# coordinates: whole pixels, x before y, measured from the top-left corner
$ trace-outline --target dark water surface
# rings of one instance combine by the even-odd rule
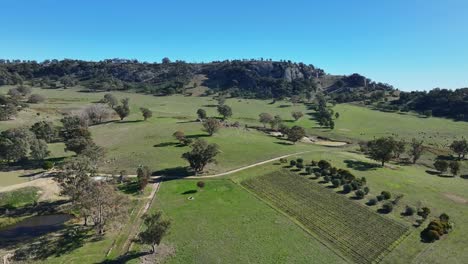
[[[13,243],[11,242],[18,242],[38,237],[48,233],[58,231],[64,227],[64,223],[72,218],[72,216],[67,214],[54,214],[52,215],[46,215],[34,216],[23,220],[13,225],[7,227],[0,230],[0,246]]]

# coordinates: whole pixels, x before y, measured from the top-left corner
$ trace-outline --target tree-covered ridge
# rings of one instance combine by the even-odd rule
[[[358,74],[347,76],[337,76],[325,74],[325,71],[314,66],[289,61],[255,60],[234,60],[216,61],[208,63],[187,63],[183,61],[172,62],[166,57],[161,63],[140,62],[136,60],[116,59],[105,60],[97,62],[67,59],[63,60],[46,60],[42,62],[13,60],[0,60],[0,85],[17,85],[27,82],[33,85],[48,88],[70,87],[79,84],[93,90],[125,90],[134,89],[157,95],[164,95],[184,92],[185,88],[189,88],[203,85],[216,91],[221,90],[228,90],[234,96],[262,98],[277,98],[293,96],[309,97],[311,93],[321,90],[337,93],[361,90],[367,91],[383,88],[380,84]],[[193,81],[191,87],[187,86],[196,74],[207,76],[204,81]]]
[[[428,92],[424,91],[402,92],[398,100],[392,102],[392,105],[396,106],[403,110],[407,109],[416,111],[422,113],[424,113],[429,116],[431,115],[441,117],[448,117],[460,120],[468,120],[468,88],[452,90],[436,88]]]

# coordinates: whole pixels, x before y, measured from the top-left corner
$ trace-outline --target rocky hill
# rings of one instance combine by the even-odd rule
[[[188,63],[181,61],[172,62],[165,58],[162,63],[150,63],[133,60],[113,59],[96,62],[66,59],[68,60],[47,60],[40,63],[33,61],[16,61],[0,60],[0,85],[15,85],[27,82],[33,85],[51,88],[67,87],[79,84],[91,90],[126,90],[133,89],[149,93],[161,95],[177,93],[182,93],[188,88],[188,84],[197,85],[203,85],[214,91],[226,90],[235,96],[241,96],[261,98],[268,98],[289,97],[294,95],[303,96],[320,91],[338,94],[358,91],[367,93],[376,90],[391,90],[392,86],[373,82],[369,79],[358,74],[347,76],[327,75],[325,71],[312,65],[288,61],[248,60],[217,61],[208,63]],[[205,75],[203,83],[197,83],[191,82],[196,75]]]

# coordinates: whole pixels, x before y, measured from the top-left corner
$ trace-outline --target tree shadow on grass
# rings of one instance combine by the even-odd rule
[[[105,260],[101,262],[96,262],[96,264],[121,264],[126,263],[137,258],[139,258],[143,256],[151,254],[148,252],[139,252],[131,251],[133,252],[129,252],[124,255],[118,257],[118,258],[110,260]]]
[[[349,168],[361,171],[376,170],[374,169],[381,167],[377,164],[375,164],[362,161],[350,160],[344,160],[344,162],[347,166]]]
[[[186,138],[191,139],[195,139],[204,137],[208,137],[211,135],[205,134],[196,134],[194,135],[187,135]]]
[[[115,123],[120,124],[135,123],[143,122],[145,120],[121,120],[123,121],[118,121]]]
[[[14,207],[4,206],[0,207],[0,217],[20,217],[34,215],[32,214],[39,215],[52,214],[60,212],[60,207],[69,202],[66,200],[58,200],[53,202],[45,201],[40,202],[35,204],[28,205],[16,208]]]
[[[170,178],[183,178],[183,177],[192,176],[193,174],[188,171],[186,167],[179,166],[177,167],[169,168],[156,171],[151,174],[154,176],[159,176],[170,177],[163,180],[170,180]]]
[[[461,175],[460,178],[465,179],[467,179],[468,181],[468,174],[464,175]]]
[[[184,195],[189,194],[193,194],[199,192],[196,190],[187,190],[189,191],[185,191],[180,194]]]
[[[426,170],[425,172],[431,175],[437,175],[440,173],[438,171],[432,170]]]
[[[289,142],[281,141],[276,141],[275,144],[283,145],[292,146],[294,145]]]
[[[291,105],[281,104],[283,105],[279,105],[278,108],[287,108],[293,106]]]
[[[201,106],[203,107],[216,107],[219,105],[215,104],[207,104],[205,105]]]
[[[124,193],[127,194],[136,195],[140,193],[141,193],[140,186],[138,182],[139,181],[133,180],[124,183],[118,186],[118,189]]]
[[[16,250],[14,259],[17,261],[34,260],[44,260],[52,256],[61,256],[81,247],[87,242],[94,239],[89,227],[77,226],[76,225],[67,227],[53,235],[43,236],[30,242]]]

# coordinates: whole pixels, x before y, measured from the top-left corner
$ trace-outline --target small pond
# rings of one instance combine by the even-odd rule
[[[67,214],[53,214],[51,215],[44,215],[34,216],[25,219],[13,225],[0,229],[0,245],[6,245],[25,240],[38,237],[48,233],[58,231],[64,227],[64,223],[72,218],[72,216]]]

